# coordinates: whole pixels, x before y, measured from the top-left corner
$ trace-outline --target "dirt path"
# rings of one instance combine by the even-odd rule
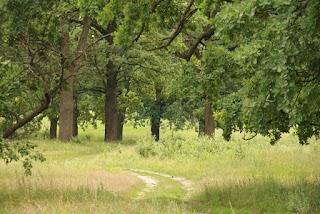
[[[190,187],[193,185],[193,181],[190,180],[182,177],[174,177],[174,176],[162,173],[156,172],[145,170],[134,169],[130,169],[131,171],[138,172],[146,173],[151,174],[158,175],[164,177],[169,178],[176,181],[180,182],[184,187],[185,189],[189,191],[193,189],[193,188]]]
[[[145,193],[151,192],[154,187],[160,182],[154,178],[150,176],[141,175],[136,173],[133,173],[133,175],[134,175],[141,179],[146,185],[146,187],[141,191],[140,191],[134,199],[138,200],[144,198],[144,196],[147,194]]]
[[[174,176],[158,172],[156,172],[145,170],[134,169],[130,169],[129,170],[135,172],[132,174],[136,176],[139,178],[146,184],[146,188],[139,192],[137,197],[136,198],[136,199],[140,199],[144,197],[147,194],[145,193],[151,192],[153,188],[157,186],[159,184],[159,180],[152,176],[149,176],[138,174],[141,173],[153,175],[160,176],[166,178],[168,178],[172,180],[180,183],[183,187],[184,191],[188,192],[192,190],[193,190],[192,185],[193,185],[193,181],[190,180],[182,177],[174,177]]]

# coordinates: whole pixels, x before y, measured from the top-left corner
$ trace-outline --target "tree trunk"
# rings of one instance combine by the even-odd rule
[[[63,87],[65,88],[61,91],[60,100],[60,122],[59,135],[59,139],[63,141],[70,141],[73,136],[73,127],[74,117],[73,96],[73,89],[75,78],[76,77],[72,76],[66,82],[66,86],[67,88]]]
[[[160,137],[160,126],[163,110],[163,100],[161,92],[162,92],[161,88],[156,87],[156,98],[155,102],[154,109],[152,109],[151,122],[151,133],[155,141],[159,141]]]
[[[74,105],[73,114],[74,114],[73,119],[73,137],[77,137],[78,135],[78,118],[79,114],[78,105],[78,100],[77,96],[75,96],[73,97],[74,101]]]
[[[108,142],[114,142],[118,140],[118,129],[119,125],[117,105],[117,94],[114,92],[109,91],[106,93],[105,106],[105,141]]]
[[[201,117],[197,119],[199,119],[198,125],[199,125],[198,135],[199,137],[204,135],[205,131],[205,123],[204,116],[202,119]]]
[[[52,117],[54,118],[50,118],[50,139],[56,139],[57,137],[57,133],[58,121],[58,117]]]
[[[205,109],[204,114],[205,112],[204,119],[204,135],[211,137],[215,136],[214,135],[215,127],[214,121],[214,117],[212,109],[212,104],[210,102],[206,102],[205,107]]]
[[[152,137],[153,137],[155,141],[159,141],[160,137],[160,118],[158,117],[152,117],[151,120],[151,131]]]
[[[123,129],[125,117],[125,110],[123,111],[118,111],[118,129],[117,131],[118,135],[117,139],[120,141],[124,140],[123,139]]]
[[[112,62],[109,62],[108,65],[106,90],[105,109],[105,141],[108,142],[114,142],[118,140],[118,135],[119,119],[117,101],[117,72],[115,67]]]
[[[90,28],[91,20],[89,16],[85,16],[83,22],[83,26],[80,38],[78,43],[75,60],[71,62],[70,58],[71,56],[70,48],[71,44],[70,43],[69,32],[63,32],[63,47],[62,52],[63,56],[67,59],[62,66],[65,70],[66,77],[67,79],[65,83],[66,84],[63,88],[61,92],[60,103],[60,122],[59,135],[59,139],[63,141],[69,141],[73,137],[74,133],[74,118],[73,95],[73,89],[75,80],[75,76],[80,68],[83,60],[87,39],[89,32]]]

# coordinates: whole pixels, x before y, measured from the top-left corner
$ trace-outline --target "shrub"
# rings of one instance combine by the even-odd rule
[[[206,158],[211,155],[218,155],[226,152],[230,152],[239,157],[245,157],[246,151],[246,144],[243,144],[243,142],[227,142],[223,140],[216,140],[211,138],[205,137],[191,139],[169,138],[164,138],[158,142],[143,140],[138,141],[137,145],[137,151],[140,155],[144,157],[157,156],[163,158],[172,158],[180,156],[185,156],[199,158]]]

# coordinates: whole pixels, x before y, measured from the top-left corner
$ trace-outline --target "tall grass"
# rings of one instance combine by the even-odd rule
[[[162,190],[158,190],[159,194],[155,197],[151,194],[147,197],[140,200],[133,200],[136,196],[144,187],[143,182],[130,172],[122,167],[127,157],[132,156],[136,163],[141,160],[138,155],[131,154],[130,146],[126,146],[114,144],[108,144],[84,142],[80,144],[46,141],[38,142],[40,149],[45,149],[45,153],[47,161],[42,164],[36,163],[33,169],[33,175],[30,177],[25,177],[21,168],[18,163],[7,166],[1,163],[0,166],[0,213],[146,213],[191,213],[191,209],[189,208],[179,200],[167,198],[161,194]]]
[[[76,188],[40,188],[35,184],[29,186],[24,184],[24,185],[17,189],[10,191],[6,189],[1,193],[0,212],[3,213],[125,213],[188,213],[192,213],[186,206],[173,201],[168,200],[150,199],[137,201],[116,193],[104,190],[102,186],[95,189],[80,186]]]
[[[260,136],[250,141],[244,141],[241,134],[235,132],[230,142],[225,142],[222,138],[221,131],[217,130],[215,139],[199,138],[193,130],[174,132],[170,130],[162,130],[160,142],[156,143],[152,140],[149,134],[149,128],[143,127],[136,129],[130,126],[125,127],[124,142],[108,144],[103,142],[103,127],[99,126],[97,130],[92,128],[85,132],[81,131],[78,138],[69,143],[46,140],[39,136],[35,141],[39,145],[39,149],[44,151],[47,161],[41,164],[35,162],[32,177],[24,177],[22,167],[17,163],[6,165],[0,162],[0,213],[160,213],[190,213],[194,212],[217,213],[320,213],[320,145],[314,139],[309,146],[301,146],[294,135],[288,133],[276,146],[271,146],[268,139]],[[169,178],[155,177],[160,181],[158,186],[138,201],[136,195],[144,189],[144,183],[133,175],[131,169],[140,169],[164,173],[174,176],[184,177],[195,181],[194,190],[190,193],[184,193],[183,187]]]
[[[212,211],[216,211],[222,208],[229,212],[232,204],[232,209],[238,211],[235,213],[316,213],[320,213],[320,204],[319,200],[320,196],[320,179],[309,180],[303,179],[299,180],[278,178],[272,177],[268,178],[264,177],[264,178],[247,177],[246,179],[238,179],[230,180],[222,185],[218,182],[212,182],[205,184],[197,194],[193,195],[194,199],[202,201]]]
[[[169,173],[178,173],[198,181],[196,189],[189,200],[198,202],[193,206],[196,210],[213,213],[320,213],[320,145],[314,141],[308,146],[301,146],[294,135],[288,133],[277,145],[271,146],[266,138],[260,136],[250,141],[245,141],[235,134],[230,142],[226,142],[218,135],[215,140],[204,138],[188,138],[164,139],[156,144],[146,140],[139,140],[136,150],[140,155],[149,159],[158,158],[159,162],[167,163],[173,160],[180,163],[184,167],[171,169],[161,169]]]

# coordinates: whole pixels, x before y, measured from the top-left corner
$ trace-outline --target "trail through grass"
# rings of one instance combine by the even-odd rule
[[[320,145],[314,141],[308,146],[300,146],[293,136],[289,134],[275,146],[270,146],[266,138],[259,137],[249,141],[242,141],[240,136],[235,134],[230,142],[223,141],[219,130],[215,139],[198,138],[189,131],[184,134],[163,134],[162,139],[159,143],[153,143],[142,128],[140,135],[131,130],[135,138],[126,137],[123,143],[106,144],[90,136],[80,137],[69,144],[56,141],[37,140],[40,150],[44,150],[47,161],[43,163],[34,163],[32,177],[25,177],[20,163],[14,163],[7,165],[0,163],[0,213],[184,213],[320,213]],[[145,178],[151,179],[153,183],[146,183]]]

